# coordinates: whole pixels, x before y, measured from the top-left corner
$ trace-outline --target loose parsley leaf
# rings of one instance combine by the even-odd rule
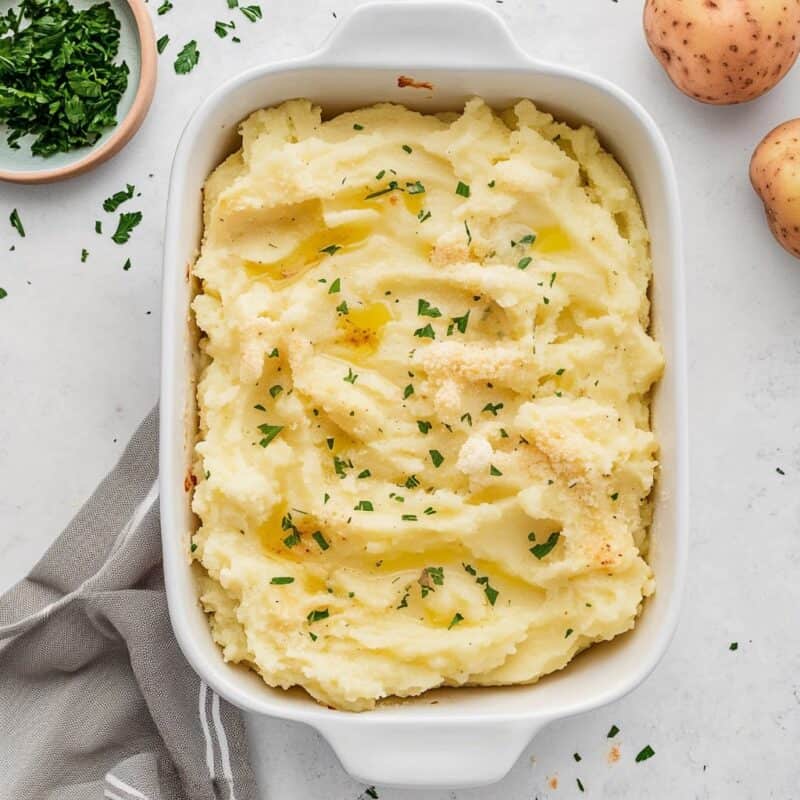
[[[405,488],[412,489],[418,487],[420,484],[419,480],[417,479],[415,475],[411,475],[405,482]]]
[[[81,251],[81,263],[85,263],[87,260],[89,255],[89,251],[85,248],[84,247]]]
[[[502,472],[493,465],[490,465],[490,475],[493,476],[502,476]]]
[[[127,212],[120,214],[116,230],[111,239],[116,243],[120,245],[127,243],[133,230],[139,225],[143,216],[141,211]]]
[[[582,758],[579,753],[575,752],[574,754],[573,752],[573,759],[576,761],[574,762],[579,762],[583,759]]]
[[[463,414],[460,419],[461,422],[466,422],[467,425],[471,427],[472,425],[472,419],[471,415],[468,411],[467,413]]]
[[[572,633],[575,631],[571,628],[567,628],[569,629],[566,629],[564,637],[565,639],[572,635]]]
[[[353,125],[353,129],[357,131],[360,131],[364,129],[364,126],[360,124],[356,123]],[[384,173],[384,172],[380,173],[379,174],[378,179],[380,179]]]
[[[488,412],[496,417],[498,411],[504,407],[504,403],[491,404],[493,403],[488,403],[482,408],[482,412]]]
[[[452,629],[455,626],[461,622],[465,618],[458,612],[456,612],[448,626],[448,630]]]
[[[729,651],[734,651],[738,650],[738,642],[731,642],[729,646]]]
[[[132,265],[131,260],[130,258],[127,258],[123,266],[123,270],[125,271],[129,271],[130,270]]]
[[[342,301],[336,308],[337,313],[340,315],[345,315],[349,314],[349,309],[346,301]]]
[[[371,471],[368,469],[363,469],[357,476],[358,479],[365,479],[369,477],[371,477]]]
[[[286,577],[274,577],[269,581],[273,585],[286,585],[290,584],[294,582],[294,577],[284,576]]]
[[[308,622],[312,624],[318,621],[323,620],[329,617],[329,611],[326,607],[325,609],[319,609],[311,611],[307,616]]]
[[[418,309],[417,314],[420,316],[426,316],[434,318],[441,317],[441,312],[438,308],[433,306],[425,299],[420,298],[418,301]]]
[[[279,357],[279,351],[277,347],[276,347],[269,353],[268,358],[275,358]]]
[[[613,501],[615,501],[617,500],[619,496],[619,492],[615,492],[610,495],[610,499]]]
[[[527,256],[521,259],[520,259],[517,265],[518,269],[525,270],[530,264],[532,260],[531,256]]]
[[[579,790],[581,793],[585,792],[584,786],[581,781],[580,778],[576,778],[576,782]]]
[[[22,223],[17,209],[15,207],[10,214],[9,219],[11,224],[20,236],[24,238],[26,234],[24,227]]]
[[[158,7],[157,12],[158,15],[163,15],[170,11],[173,7],[173,4],[168,0],[164,0],[164,2]]]
[[[418,519],[417,515],[411,514],[405,514],[400,518],[404,521],[417,521]]]
[[[329,288],[328,294],[335,294],[341,292],[341,279],[337,277],[332,283]]]
[[[422,223],[431,218],[431,211],[420,210],[417,216],[420,223]]]
[[[435,332],[430,323],[422,328],[417,329],[413,332],[415,337],[424,338],[435,339]]]
[[[8,292],[4,288],[0,287],[0,299],[4,299],[8,296]]]
[[[261,404],[256,404],[255,406],[254,404],[254,409],[261,411],[266,411],[266,408]]]
[[[322,249],[318,252],[325,253],[330,255],[334,255],[338,250],[342,249],[341,247],[335,244],[332,244]]]
[[[348,375],[343,378],[343,381],[347,382],[353,385],[355,384],[358,378],[358,374],[353,372],[352,368],[348,367]]]
[[[407,153],[409,154],[413,152],[412,148],[409,145],[406,144],[402,145],[402,149]]]
[[[438,450],[429,450],[429,454],[432,462],[435,468],[439,468],[445,459]]]
[[[458,330],[462,334],[466,332],[469,321],[470,311],[467,311],[465,315],[451,319],[453,323]]]
[[[275,398],[283,391],[283,387],[280,385],[274,385],[269,389],[269,393],[273,399]]]
[[[530,548],[530,552],[538,559],[541,560],[551,552],[556,545],[560,537],[560,533],[556,532],[552,532],[549,536],[546,542],[537,544]]]
[[[311,536],[318,545],[322,551],[329,549],[330,545],[323,535],[320,531],[315,531]]]
[[[409,195],[413,195],[418,194],[425,193],[425,188],[423,184],[418,180],[414,182],[407,182],[406,185],[407,191]]]
[[[200,53],[197,47],[197,43],[194,39],[184,45],[174,62],[174,71],[178,74],[187,74],[192,71],[199,61]]]
[[[239,10],[244,14],[249,21],[254,22],[259,19],[262,19],[262,12],[260,6],[256,5],[252,5],[250,6],[241,6]]]
[[[170,39],[169,35],[165,34],[158,39],[156,44],[158,53],[161,54],[163,53],[169,43]]]
[[[455,192],[458,195],[466,198],[470,197],[470,186],[458,180],[458,183]]]
[[[635,757],[635,762],[639,763],[647,760],[655,755],[655,751],[653,749],[650,745],[646,745]]]
[[[607,738],[613,738],[619,733],[619,729],[616,725],[612,725],[607,734]]]
[[[135,190],[135,186],[130,184],[126,184],[126,189],[117,192],[103,202],[103,209],[108,213],[114,213],[120,205],[133,197]]]
[[[299,544],[301,540],[300,535],[298,530],[293,528],[292,533],[283,539],[283,543],[286,547],[291,548]]]
[[[221,38],[226,38],[230,29],[235,29],[235,23],[231,21],[227,23],[220,21],[215,21],[214,31],[217,36]]]
[[[417,423],[419,429],[421,433],[425,435],[430,431],[432,427],[432,423],[428,422],[429,421],[418,420]]]
[[[361,500],[354,508],[354,510],[359,511],[374,511],[374,507],[371,501],[367,500]]]
[[[280,433],[283,429],[284,426],[280,426],[270,425],[265,423],[258,426],[258,429],[264,436],[259,443],[261,447],[266,448]]]
[[[468,245],[470,245],[472,240],[472,237],[470,229],[467,221],[465,219],[464,224],[465,230],[467,237]]]
[[[549,286],[552,287],[556,278],[557,274],[556,272],[552,272],[550,277]]]
[[[403,394],[403,398],[406,399],[412,395],[414,394],[414,388],[412,384],[408,384],[405,388]]]
[[[95,230],[96,234],[102,234],[102,223],[100,220],[96,220],[95,223]]]

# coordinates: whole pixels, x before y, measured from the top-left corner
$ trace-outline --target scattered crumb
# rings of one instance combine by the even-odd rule
[[[610,750],[608,754],[607,759],[609,764],[618,762],[620,758],[620,751],[619,746],[615,745]]]
[[[426,81],[417,81],[411,77],[402,75],[397,78],[397,86],[400,88],[405,88],[409,87],[412,88],[433,90],[433,84]]]
[[[550,778],[548,782],[550,787],[555,791],[558,787],[558,776],[554,776]]]

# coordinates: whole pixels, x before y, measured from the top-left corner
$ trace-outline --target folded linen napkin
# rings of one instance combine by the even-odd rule
[[[4,800],[85,800],[99,796],[115,800],[255,800],[258,794],[247,756],[245,730],[240,712],[225,702],[193,672],[177,646],[168,617],[161,562],[157,485],[158,415],[155,409],[139,427],[118,463],[32,571],[0,599],[0,797]]]

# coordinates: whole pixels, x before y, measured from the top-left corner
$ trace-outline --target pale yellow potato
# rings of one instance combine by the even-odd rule
[[[255,113],[242,126],[243,147],[215,171],[205,186],[205,237],[194,271],[202,287],[193,304],[206,361],[199,380],[200,435],[196,448],[194,509],[201,520],[194,555],[205,571],[201,598],[226,660],[250,664],[273,687],[301,686],[322,703],[348,710],[370,709],[383,697],[411,696],[440,685],[529,683],[564,666],[582,649],[630,629],[655,583],[644,557],[658,447],[650,429],[649,390],[662,371],[662,351],[649,335],[648,287],[651,275],[647,233],[632,185],[589,128],[571,129],[524,101],[500,115],[476,98],[460,114],[424,115],[387,103],[322,121],[320,109],[301,99]]]
[[[694,99],[711,104],[727,104],[740,103],[755,99],[775,86],[793,65],[800,51],[800,0],[646,0],[644,12],[644,28],[649,47],[666,71],[673,83],[683,92]]]
[[[750,179],[753,187],[763,202],[769,226],[777,241],[794,256],[800,258],[800,119],[793,119],[780,125],[767,134],[754,151],[750,165]]]

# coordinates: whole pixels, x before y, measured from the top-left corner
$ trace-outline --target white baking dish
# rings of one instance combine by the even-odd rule
[[[661,658],[676,624],[687,550],[687,446],[684,300],[678,198],[670,155],[653,121],[633,99],[604,80],[529,58],[516,44],[497,15],[478,5],[430,1],[381,3],[359,7],[320,50],[307,58],[251,69],[213,92],[190,120],[177,149],[171,179],[165,244],[161,418],[161,510],[165,574],[171,617],[178,641],[191,665],[218,693],[245,710],[306,722],[324,734],[349,772],[366,782],[387,785],[457,787],[500,780],[532,738],[548,722],[614,701],[640,683]],[[633,632],[583,653],[565,669],[533,686],[439,690],[417,699],[357,715],[319,706],[301,692],[271,689],[249,670],[224,663],[200,608],[188,556],[190,532],[194,526],[185,486],[194,414],[192,344],[188,310],[191,291],[186,272],[201,238],[201,187],[209,172],[238,145],[237,124],[253,110],[296,97],[309,97],[330,114],[380,101],[394,101],[422,110],[459,109],[471,95],[480,95],[499,108],[525,96],[566,120],[587,122],[598,130],[605,145],[617,155],[635,183],[651,233],[655,276],[652,289],[654,330],[666,353],[667,368],[655,396],[653,420],[662,448],[650,558],[657,577],[657,589]],[[433,84],[433,90],[398,87],[400,74]]]

